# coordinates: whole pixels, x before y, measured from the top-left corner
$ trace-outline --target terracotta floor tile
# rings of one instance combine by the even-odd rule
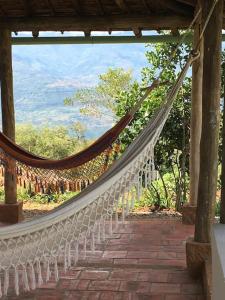
[[[137,220],[127,221],[123,224],[120,223],[116,232],[111,238],[107,238],[105,243],[96,244],[96,253],[87,252],[87,258],[79,261],[77,266],[72,268],[66,273],[63,272],[63,264],[60,268],[60,272],[61,278],[57,284],[51,281],[39,289],[28,293],[22,293],[19,297],[15,297],[14,292],[11,288],[9,295],[5,300],[98,300],[189,300],[203,300],[201,283],[197,282],[190,278],[186,268],[185,241],[187,237],[193,235],[194,231],[193,226],[183,226],[179,220],[144,219],[144,220]]]

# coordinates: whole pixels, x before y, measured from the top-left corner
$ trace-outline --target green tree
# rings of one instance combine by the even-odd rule
[[[31,124],[21,125],[17,125],[16,130],[16,142],[24,148],[33,153],[37,155],[53,159],[60,159],[66,157],[79,151],[88,145],[89,142],[85,140],[84,135],[84,130],[82,124],[76,123],[73,128],[69,128],[62,126],[52,128],[48,127],[35,127]],[[82,133],[82,138],[80,137]]]
[[[64,105],[73,105],[77,103],[81,104],[82,106],[80,110],[82,114],[96,116],[101,116],[104,110],[104,114],[108,112],[112,116],[116,115],[117,108],[115,100],[121,92],[125,90],[129,90],[132,83],[132,72],[129,70],[127,71],[122,68],[109,68],[106,73],[99,76],[99,82],[97,86],[93,88],[87,88],[78,90],[73,97],[64,99]]]
[[[164,181],[164,175],[169,172],[173,174],[175,183],[174,190],[174,196],[176,199],[176,206],[178,210],[187,197],[186,188],[186,180],[187,176],[189,159],[188,155],[189,151],[190,120],[191,81],[189,76],[185,80],[177,98],[174,103],[173,108],[165,125],[163,131],[155,149],[155,163],[163,184],[164,191],[164,195],[158,193],[153,182],[152,191],[155,195],[159,206],[162,198],[166,198],[166,203],[170,200],[166,184]],[[147,48],[146,57],[151,67],[145,67],[142,71],[142,84],[134,83],[129,91],[125,91],[118,96],[117,101],[117,109],[116,114],[120,117],[124,115],[135,104],[139,98],[141,93],[141,87],[147,86],[153,81],[160,70],[163,70],[161,77],[161,81],[170,81],[168,85],[162,86],[153,91],[150,96],[146,99],[141,108],[136,114],[134,119],[121,137],[121,141],[125,148],[129,144],[130,144],[154,113],[156,109],[161,103],[169,89],[175,80],[178,72],[183,66],[191,49],[189,44],[180,46],[173,60],[169,62],[171,54],[177,46],[174,44],[158,44],[154,46],[148,45]]]

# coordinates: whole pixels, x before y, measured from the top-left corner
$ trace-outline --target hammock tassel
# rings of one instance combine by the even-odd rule
[[[6,269],[4,273],[4,283],[3,292],[4,296],[7,296],[9,285],[9,271]]]
[[[47,263],[46,274],[46,281],[47,283],[50,279],[51,275],[50,267],[50,263],[48,259]]]
[[[80,243],[76,242],[75,249],[74,264],[75,266],[77,264],[79,257],[79,244]]]
[[[101,221],[98,221],[98,226],[97,224],[98,228],[97,237],[97,242],[100,243],[101,243]]]
[[[3,295],[2,294],[2,289],[1,276],[0,277],[0,299]]]
[[[57,282],[59,279],[58,266],[57,262],[57,258],[55,258],[54,267],[54,271],[55,281]]]
[[[113,217],[111,212],[110,216],[109,225],[109,236],[111,237],[113,234]]]
[[[68,268],[72,267],[71,266],[71,244],[69,244],[68,247]]]
[[[28,279],[27,270],[25,266],[23,266],[23,271],[22,275],[24,288],[25,291],[30,291],[29,283]]]
[[[38,280],[38,287],[40,287],[43,283],[42,273],[41,264],[39,260],[37,263]]]
[[[14,279],[15,291],[17,297],[19,294],[19,277],[17,267],[15,267],[14,272]]]
[[[93,254],[95,251],[95,240],[94,229],[91,233],[91,250]]]
[[[34,290],[36,289],[36,280],[34,268],[33,264],[30,264],[30,275],[31,285],[31,289]]]
[[[64,270],[65,274],[68,268],[67,261],[67,251],[68,245],[66,244],[64,252]]]
[[[106,219],[102,218],[102,223],[101,221],[102,225],[101,228],[102,226],[102,239],[104,242],[106,238],[105,229],[105,220]]]
[[[87,239],[86,234],[84,238],[83,251],[83,259],[86,259],[87,251]]]

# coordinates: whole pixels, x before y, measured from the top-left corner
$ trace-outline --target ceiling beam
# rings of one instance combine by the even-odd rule
[[[104,8],[102,2],[102,0],[96,0],[98,8],[98,10],[100,14],[100,15],[104,15],[105,13]]]
[[[115,1],[117,5],[123,12],[127,12],[128,13],[129,12],[129,8],[125,2],[125,0],[115,0]]]
[[[184,38],[183,42],[193,42],[193,34],[188,34],[185,38],[181,35],[182,36],[164,35],[152,35],[142,36],[138,38],[134,36],[102,36],[80,37],[77,36],[73,37],[69,36],[53,37],[40,37],[36,38],[28,37],[12,37],[12,44],[15,45],[62,45],[71,44],[69,45],[76,44],[114,44],[147,43],[153,44],[162,43],[177,43]],[[222,36],[222,41],[225,41],[225,33]]]
[[[75,15],[79,15],[78,16],[82,15],[82,11],[81,4],[80,0],[71,0],[73,8],[75,12]]]
[[[52,0],[47,0],[48,5],[51,12],[51,15],[54,16],[56,12],[55,8],[52,2]]]
[[[195,7],[197,2],[197,0],[176,0],[176,1],[184,4],[189,5],[193,7]]]
[[[187,28],[190,24],[192,20],[192,16],[179,16],[175,14],[159,15],[153,14],[155,15],[118,15],[103,17],[105,16],[73,17],[40,17],[8,18],[0,18],[0,29],[4,28],[13,31],[32,31],[36,30],[41,31],[95,31],[132,30],[134,28],[138,28],[141,30],[148,30],[171,29],[176,28],[180,29]]]
[[[147,13],[151,13],[151,10],[149,5],[146,0],[142,0],[141,3],[142,1],[143,6]]]
[[[169,9],[176,13],[184,15],[188,15],[193,14],[193,8],[190,6],[185,5],[174,1],[175,0],[167,0],[164,2],[164,6]]]
[[[31,1],[29,0],[25,0],[23,1],[26,15],[28,17],[32,16],[33,10],[32,6],[31,5]]]

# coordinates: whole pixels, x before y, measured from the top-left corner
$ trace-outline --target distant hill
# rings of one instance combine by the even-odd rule
[[[140,78],[140,69],[146,65],[145,53],[145,45],[59,45],[37,46],[13,46],[14,93],[16,112],[16,119],[17,123],[32,123],[36,125],[47,125],[51,126],[60,125],[68,125],[78,120],[83,122],[88,126],[87,137],[94,137],[98,136],[112,125],[112,120],[107,117],[100,119],[83,117],[79,113],[79,107],[64,107],[63,102],[64,98],[72,95],[78,88],[93,86],[98,82],[98,75],[106,71],[108,67],[122,67],[126,69],[132,69],[135,79]]]

